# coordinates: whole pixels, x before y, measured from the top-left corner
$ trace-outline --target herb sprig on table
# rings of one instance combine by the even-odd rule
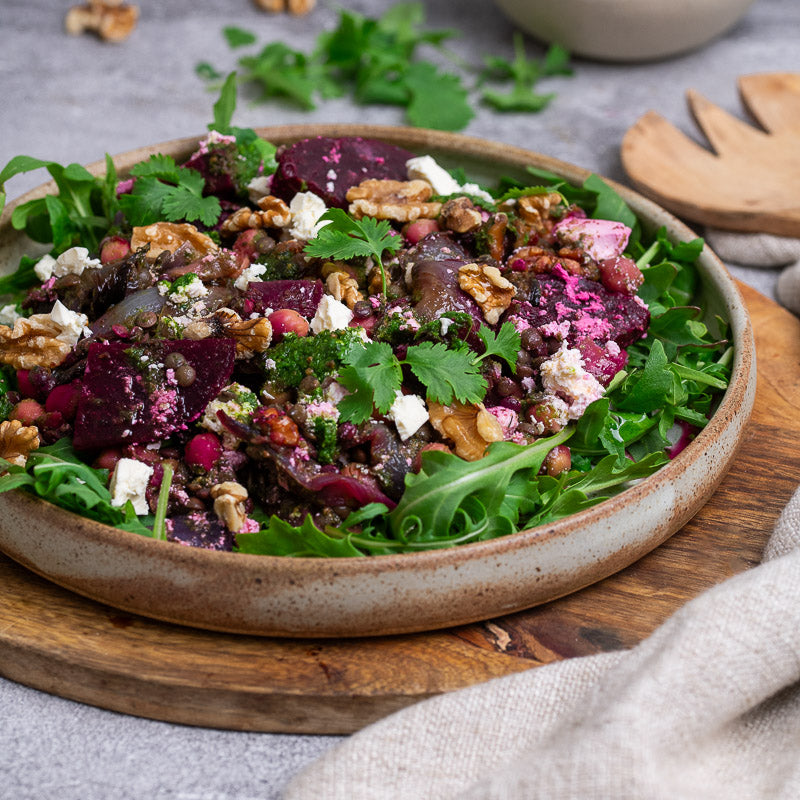
[[[393,6],[377,19],[341,9],[335,29],[320,33],[313,51],[307,54],[280,41],[269,42],[256,52],[240,56],[238,62],[240,81],[257,90],[256,103],[282,99],[307,110],[314,110],[317,101],[350,94],[359,105],[379,104],[405,107],[407,122],[416,126],[447,130],[462,130],[474,116],[474,101],[483,102],[502,112],[540,112],[555,95],[537,93],[535,86],[541,78],[570,75],[569,54],[558,44],[551,46],[542,60],[527,58],[521,35],[515,35],[513,60],[486,55],[482,69],[473,67],[446,50],[444,43],[458,34],[453,30],[426,30],[425,13],[421,2],[402,2]],[[222,32],[232,50],[256,43],[257,37],[251,31],[229,27]],[[196,74],[209,81],[218,81],[222,75],[207,61],[197,64]],[[448,69],[418,54],[422,47],[430,48],[453,64]],[[510,83],[509,92],[501,90]]]

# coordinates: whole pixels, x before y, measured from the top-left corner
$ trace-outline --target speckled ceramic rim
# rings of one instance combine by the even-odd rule
[[[577,590],[618,571],[652,550],[685,524],[710,497],[732,461],[755,399],[755,356],[752,329],[739,292],[720,260],[706,247],[699,262],[707,305],[730,321],[735,351],[733,379],[712,421],[680,455],[654,475],[604,503],[557,522],[508,537],[452,549],[369,558],[297,559],[211,552],[143,538],[99,524],[54,507],[21,491],[0,495],[0,549],[31,570],[71,590],[120,609],[171,622],[229,632],[293,637],[362,636],[431,630],[489,618],[527,608]],[[358,135],[382,139],[420,153],[431,153],[449,165],[463,164],[471,177],[519,173],[530,163],[580,184],[589,173],[583,169],[526,150],[460,135],[409,128],[336,124],[263,128],[258,133],[279,145],[315,135]],[[667,227],[670,236],[686,240],[696,235],[661,208],[628,189],[611,183],[647,225]],[[196,136],[136,150],[114,158],[120,173],[156,151],[185,158],[195,146]],[[13,264],[24,246],[20,236],[9,229],[9,208],[0,222],[0,249]],[[26,194],[17,204],[53,189],[49,184]],[[102,173],[105,164],[98,162],[89,168]]]

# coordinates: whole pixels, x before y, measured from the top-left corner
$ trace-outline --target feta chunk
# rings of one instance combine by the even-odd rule
[[[245,269],[239,277],[235,281],[233,286],[241,291],[245,291],[250,282],[258,281],[260,277],[266,270],[266,266],[261,264],[252,264]]]
[[[410,159],[406,163],[408,177],[412,180],[418,179],[427,181],[433,188],[435,194],[445,196],[457,193],[460,187],[457,181],[428,154]]]
[[[428,411],[424,399],[418,395],[414,394],[403,395],[399,390],[396,394],[396,398],[387,415],[394,423],[402,441],[405,441],[418,431],[429,419]]]
[[[228,432],[218,417],[217,412],[222,411],[230,418],[240,422],[249,423],[250,418],[259,405],[257,396],[246,387],[238,383],[234,382],[225,387],[214,400],[209,403],[199,424],[204,428],[220,435],[225,436]]]
[[[36,275],[42,283],[47,282],[52,276],[56,264],[56,260],[53,256],[46,254],[38,261],[34,267],[34,271]]]
[[[432,186],[434,194],[445,196],[460,193],[479,197],[490,203],[494,203],[494,198],[487,192],[474,183],[466,183],[461,185],[442,167],[429,155],[409,159],[406,164],[408,178],[412,180],[416,179],[425,180]]]
[[[0,325],[5,325],[12,328],[16,320],[22,316],[18,313],[14,304],[9,304],[1,307],[0,310]]]
[[[146,515],[150,511],[146,497],[146,491],[154,470],[151,466],[137,460],[128,458],[121,458],[116,464],[109,487],[112,496],[111,501],[112,506],[123,507],[129,499],[132,503],[136,515]]]
[[[71,311],[58,300],[56,300],[49,316],[54,323],[59,326],[61,330],[56,338],[67,343],[71,346],[75,346],[80,338],[81,334],[87,331],[88,317],[84,314]]]
[[[312,332],[316,334],[324,330],[333,331],[347,328],[353,317],[353,312],[344,304],[334,298],[326,293],[321,299],[310,325]]]
[[[55,258],[49,255],[43,256],[34,267],[34,272],[41,281],[45,282],[52,277],[62,277],[69,274],[80,275],[87,269],[94,269],[102,266],[100,260],[90,258],[88,249],[83,247],[73,247],[68,249]]]
[[[591,403],[603,396],[604,388],[595,377],[585,370],[583,360],[579,350],[567,347],[563,342],[561,348],[550,358],[541,364],[540,373],[545,391],[554,395],[559,395],[569,401],[568,417],[572,420],[579,419]]]
[[[290,203],[289,208],[291,215],[291,226],[289,230],[290,235],[296,239],[306,241],[314,239],[320,229],[328,222],[319,223],[319,219],[327,210],[324,201],[312,192],[300,192],[293,197]]]
[[[195,273],[189,273],[191,279],[187,280],[188,276],[179,279],[174,282],[172,288],[169,292],[169,298],[170,302],[176,305],[180,305],[188,303],[192,300],[196,300],[207,295],[209,290],[197,276]]]
[[[266,176],[262,175],[254,178],[247,184],[248,196],[251,203],[256,204],[264,197],[270,194],[272,180],[272,176]]]

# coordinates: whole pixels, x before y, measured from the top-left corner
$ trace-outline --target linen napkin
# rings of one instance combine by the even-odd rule
[[[365,728],[325,755],[289,784],[284,800],[324,797],[328,800],[479,800],[593,800],[608,799],[787,800],[800,798],[800,488],[783,512],[769,541],[762,564],[711,589],[689,602],[647,639],[631,650],[563,661],[424,701]]]
[[[715,229],[706,229],[704,236],[706,241],[711,248],[723,261],[744,266],[770,269],[781,268],[776,287],[777,298],[780,303],[795,314],[800,315],[800,239],[766,234],[755,234],[726,231]]]

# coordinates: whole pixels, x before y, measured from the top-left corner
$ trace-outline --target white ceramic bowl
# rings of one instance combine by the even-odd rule
[[[746,12],[755,0],[495,0],[500,9],[523,30],[546,43],[560,43],[575,55],[609,61],[643,61],[659,59],[695,49],[731,28]]]
[[[730,321],[735,354],[732,381],[710,423],[678,457],[649,478],[597,506],[554,523],[502,538],[446,550],[385,556],[338,559],[287,558],[207,551],[141,537],[82,518],[18,490],[0,495],[0,549],[26,567],[64,587],[129,612],[213,630],[283,636],[359,636],[430,630],[498,616],[546,602],[595,582],[627,566],[663,542],[689,520],[710,497],[732,461],[755,399],[756,369],[752,329],[739,292],[720,260],[706,248],[699,261],[704,309],[711,319],[715,313]],[[421,154],[429,153],[448,166],[462,165],[472,179],[491,182],[501,175],[524,175],[526,165],[535,165],[580,184],[589,174],[584,170],[529,151],[464,136],[420,129],[346,125],[311,125],[259,129],[260,135],[278,145],[315,135],[376,137]],[[695,235],[674,217],[634,192],[614,185],[648,228],[666,227],[671,238],[685,240]],[[115,159],[120,174],[155,151],[185,159],[195,147],[197,138],[179,140],[123,154]],[[26,240],[9,226],[10,208],[0,222],[0,264],[9,270],[26,247]],[[23,202],[48,190],[42,186],[16,202]],[[105,165],[99,162],[89,168],[102,173]]]

